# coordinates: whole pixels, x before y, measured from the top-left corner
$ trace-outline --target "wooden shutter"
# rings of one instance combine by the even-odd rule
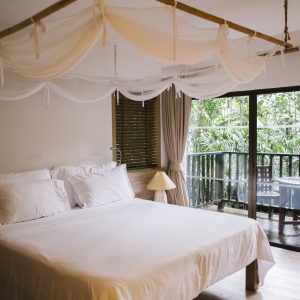
[[[127,168],[136,169],[143,168],[158,167],[160,164],[160,126],[159,121],[160,117],[159,112],[159,99],[155,98],[144,102],[144,107],[142,106],[142,102],[130,100],[120,94],[119,100],[119,104],[116,103],[116,99],[114,99],[115,113],[115,141],[116,147],[120,149],[122,153],[122,162],[127,164]]]

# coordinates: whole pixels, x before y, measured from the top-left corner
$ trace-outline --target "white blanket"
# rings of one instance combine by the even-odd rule
[[[261,281],[274,262],[267,238],[257,222],[250,219],[195,209],[168,205],[144,200],[132,199],[117,202],[96,208],[80,209],[74,210],[54,216],[22,223],[0,226],[0,280],[4,278],[8,284],[7,291],[12,284],[10,299],[17,299],[17,294],[25,291],[31,299],[42,300],[72,300],[158,300],[162,299],[183,300],[193,299],[208,286],[239,270],[258,257],[259,276]]]

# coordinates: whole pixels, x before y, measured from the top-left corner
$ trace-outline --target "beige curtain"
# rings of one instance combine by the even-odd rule
[[[189,202],[186,184],[182,167],[182,163],[185,150],[188,131],[188,127],[191,108],[191,98],[185,95],[180,96],[176,95],[175,87],[173,86],[168,90],[162,93],[162,122],[166,149],[169,161],[168,175],[176,185],[176,189],[168,191],[168,198],[170,203],[185,206],[187,206]]]

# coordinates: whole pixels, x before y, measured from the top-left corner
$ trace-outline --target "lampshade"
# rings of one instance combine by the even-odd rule
[[[176,188],[175,184],[172,181],[167,175],[164,171],[157,171],[149,183],[148,182],[147,188],[148,190],[163,191],[172,189]]]

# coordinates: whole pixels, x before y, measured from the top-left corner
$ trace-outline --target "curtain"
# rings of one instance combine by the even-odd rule
[[[191,98],[177,91],[173,85],[170,89],[165,91],[162,95],[162,121],[166,150],[169,160],[168,175],[177,187],[173,190],[168,191],[168,201],[173,204],[185,206],[188,206],[189,202],[186,184],[182,166],[183,156],[184,156],[187,138],[189,120],[191,108]]]

